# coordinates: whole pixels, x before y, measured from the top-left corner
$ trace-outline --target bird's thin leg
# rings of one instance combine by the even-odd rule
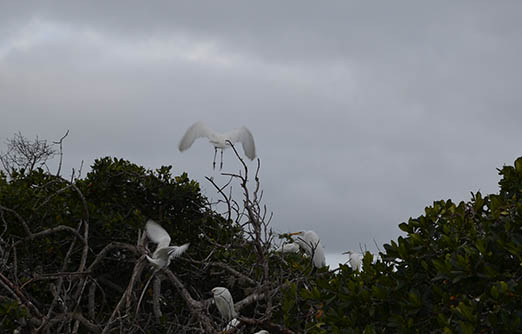
[[[215,147],[215,153],[213,163],[213,169],[215,170],[216,161],[217,151],[217,147]]]
[[[220,170],[222,170],[223,162],[223,151],[225,150],[221,149],[221,157]]]

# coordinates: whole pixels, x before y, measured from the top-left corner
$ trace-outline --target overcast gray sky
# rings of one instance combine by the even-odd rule
[[[185,171],[201,183],[204,194],[215,196],[204,175],[226,181],[211,169],[213,150],[203,138],[182,154],[176,148],[185,130],[196,120],[204,120],[212,129],[225,131],[245,124],[253,133],[262,167],[260,175],[267,207],[274,212],[272,227],[279,232],[313,229],[320,235],[330,260],[338,253],[364,245],[374,251],[373,239],[380,245],[400,236],[397,224],[422,214],[424,207],[439,199],[468,200],[470,191],[497,192],[497,168],[522,155],[522,72],[520,64],[522,57],[522,1],[206,1],[102,1],[13,1],[0,3],[0,139],[4,141],[19,130],[26,136],[57,140],[68,128],[71,132],[65,143],[65,167],[69,169],[108,155],[124,158],[151,168],[172,164],[176,175]],[[231,151],[226,152],[224,171],[238,171]]]

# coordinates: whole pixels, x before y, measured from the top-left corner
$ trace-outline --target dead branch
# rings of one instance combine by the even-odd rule
[[[199,261],[191,259],[191,263],[209,265],[223,269],[234,275],[239,278],[244,280],[250,284],[256,287],[257,283],[257,282],[246,275],[234,269],[230,266],[225,263],[221,262],[217,262],[213,261],[209,262],[205,261]]]
[[[139,253],[137,247],[126,243],[118,242],[112,242],[106,246],[97,254],[95,259],[90,265],[87,270],[88,271],[92,271],[94,267],[96,267],[105,257],[109,251],[120,248],[121,249],[126,249],[132,252],[137,255],[139,255]]]
[[[63,152],[63,148],[62,143],[63,145],[63,140],[68,136],[69,132],[69,130],[67,130],[64,136],[62,136],[60,140],[56,142],[53,142],[54,144],[59,145],[59,152],[60,158],[58,168],[56,175],[56,176],[60,176],[61,166],[62,168]]]
[[[41,313],[25,294],[14,284],[6,277],[0,272],[0,284],[14,296],[20,304],[25,305],[28,309],[34,313],[34,315],[40,318],[43,317]]]
[[[136,279],[139,275],[143,269],[145,265],[145,255],[142,255],[138,260],[134,267],[132,275],[127,288],[120,298],[120,300],[114,309],[101,334],[107,333],[111,328],[114,322],[116,317],[119,313],[124,301],[127,300],[128,296],[132,293]],[[120,316],[120,322],[122,319]]]
[[[27,234],[30,235],[32,234],[30,230],[26,221],[14,210],[0,205],[0,209],[2,212],[2,217],[3,215],[3,210],[12,214],[21,222],[24,229]]]
[[[228,182],[224,185],[220,187],[214,182],[213,178],[207,177],[205,177],[215,188],[218,192],[218,193],[222,195],[223,199],[227,206],[227,221],[230,221],[232,212],[231,205],[231,196],[227,196],[223,191],[225,189],[229,186],[233,179],[232,177],[230,178]]]
[[[0,155],[0,162],[9,175],[17,169],[22,169],[26,171],[32,171],[36,165],[44,166],[46,162],[56,154],[56,152],[52,146],[48,144],[46,140],[41,140],[36,136],[35,140],[31,141],[23,136],[22,136],[21,132],[17,132],[11,139],[6,140],[7,152]]]
[[[199,321],[207,333],[215,333],[216,329],[212,326],[212,322],[210,318],[203,312],[206,308],[206,303],[194,300],[188,291],[183,284],[174,274],[171,270],[165,268],[164,272],[172,283],[176,288],[185,302],[193,316]]]
[[[96,315],[95,311],[96,295],[96,291],[97,287],[95,282],[93,281],[90,286],[89,288],[88,299],[88,306],[89,316],[91,319],[95,319]]]
[[[60,272],[49,274],[44,274],[36,276],[27,281],[20,286],[20,289],[24,289],[26,286],[32,283],[43,280],[54,280],[59,279],[65,277],[80,276],[85,275],[89,275],[92,273],[90,272],[84,271],[86,272]]]
[[[67,307],[61,298],[62,289],[63,283],[63,277],[58,277],[58,284],[53,293],[54,297],[49,308],[46,317],[42,321],[39,328],[45,328],[47,322],[51,319],[51,315],[59,300],[60,300],[61,304],[64,309],[63,311],[67,311],[66,307]],[[64,260],[62,267],[62,271],[66,270],[67,263],[70,257],[76,242],[74,238],[70,245]],[[81,221],[76,231],[76,232],[80,229],[81,225]]]
[[[153,285],[153,311],[155,316],[158,322],[162,315],[162,314],[159,301],[160,300],[161,292],[161,280],[159,276],[155,276],[154,278]]]
[[[17,241],[14,245],[15,247],[21,244],[22,243],[41,237],[51,234],[63,231],[65,231],[69,232],[85,244],[86,244],[86,241],[76,230],[69,226],[62,225],[58,225],[58,226],[41,231],[36,233],[32,233],[27,237],[21,240]]]
[[[101,328],[99,326],[85,318],[82,313],[77,312],[75,313],[65,313],[56,315],[53,319],[49,320],[49,325],[53,325],[56,323],[65,322],[71,320],[79,321],[82,325],[83,325],[91,332],[95,333],[99,333],[101,332]]]

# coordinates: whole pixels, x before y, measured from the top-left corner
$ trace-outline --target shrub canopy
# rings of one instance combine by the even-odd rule
[[[197,333],[219,331],[225,326],[208,292],[216,286],[227,287],[233,296],[241,317],[241,326],[231,331],[249,333],[263,328],[275,333],[369,333],[392,332],[414,333],[435,332],[446,333],[515,332],[521,330],[522,302],[522,157],[500,170],[500,193],[485,196],[476,192],[468,202],[437,201],[425,209],[425,214],[398,225],[405,235],[385,245],[379,260],[374,261],[371,253],[365,253],[362,271],[355,271],[343,263],[338,270],[314,269],[310,260],[298,254],[279,254],[272,251],[273,238],[256,193],[245,192],[250,196],[237,202],[228,198],[229,211],[237,214],[236,220],[217,213],[200,191],[199,184],[186,175],[172,176],[170,166],[151,171],[123,159],[104,158],[97,160],[84,178],[66,180],[42,170],[13,170],[8,177],[0,172],[0,317],[4,329],[30,331],[39,328],[49,333],[74,331],[76,327],[81,332]],[[188,251],[180,258],[174,260],[169,269],[156,272],[143,258],[155,248],[142,236],[146,219],[154,219],[169,232],[173,244],[191,243]]]

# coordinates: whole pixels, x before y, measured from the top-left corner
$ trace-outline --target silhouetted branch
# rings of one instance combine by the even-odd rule
[[[60,176],[61,166],[62,168],[63,152],[63,148],[62,143],[63,145],[63,140],[68,136],[69,132],[69,130],[67,130],[64,136],[62,136],[60,140],[52,143],[59,145],[59,152],[60,158],[58,168],[56,175],[56,176]]]
[[[133,290],[136,279],[141,273],[145,265],[145,255],[142,255],[134,267],[131,278],[125,291],[122,295],[118,303],[114,309],[102,332],[102,334],[106,333],[111,330],[116,317],[120,312],[121,307],[122,307],[125,300],[129,297]],[[120,322],[123,318],[119,318]]]
[[[17,169],[22,169],[26,171],[32,171],[38,163],[40,166],[45,165],[48,159],[52,158],[56,153],[56,152],[52,146],[48,144],[46,140],[41,140],[36,136],[35,140],[31,141],[24,137],[19,131],[10,139],[6,140],[7,152],[0,155],[0,162],[9,175],[10,174]]]
[[[216,331],[212,325],[212,321],[208,317],[208,316],[202,311],[206,309],[206,305],[199,301],[194,300],[188,291],[183,284],[168,268],[165,272],[167,276],[185,301],[185,302],[193,316],[199,321],[207,333],[215,333]]]

